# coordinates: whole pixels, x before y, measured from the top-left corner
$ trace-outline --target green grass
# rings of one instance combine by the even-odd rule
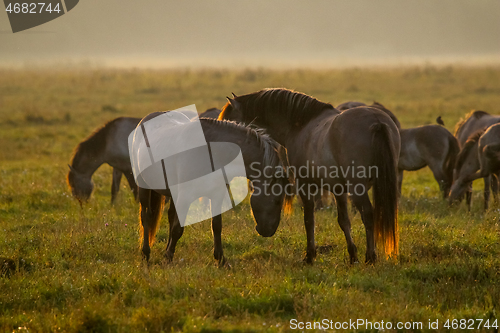
[[[499,114],[500,96],[500,68],[423,67],[387,70],[356,69],[315,71],[307,70],[274,71],[264,70],[174,70],[156,71],[136,70],[28,71],[0,70],[0,257],[13,259],[19,269],[0,277],[0,332],[11,332],[25,327],[31,332],[136,332],[141,331],[232,332],[288,331],[293,318],[303,321],[365,319],[373,321],[422,321],[426,330],[428,321],[439,320],[441,327],[447,319],[489,319],[498,317],[500,310],[500,252],[499,203],[493,204],[488,212],[482,211],[481,184],[475,184],[472,213],[468,213],[464,205],[450,209],[441,199],[436,182],[428,169],[405,174],[400,210],[400,256],[395,260],[378,262],[375,266],[363,264],[349,265],[344,237],[336,221],[336,209],[327,208],[317,213],[316,238],[318,245],[331,245],[331,251],[319,255],[313,267],[303,265],[305,238],[300,206],[295,203],[293,215],[284,217],[276,235],[268,239],[256,235],[248,203],[223,215],[223,246],[232,269],[218,269],[213,262],[210,223],[206,221],[186,228],[172,265],[161,261],[167,238],[165,217],[152,251],[152,265],[148,268],[141,260],[138,229],[138,208],[124,182],[115,207],[110,206],[111,167],[104,166],[94,175],[95,189],[91,202],[82,209],[70,196],[65,180],[72,149],[98,125],[120,115],[143,117],[150,112],[171,109],[195,103],[200,111],[224,104],[226,95],[247,93],[266,87],[285,87],[302,91],[335,105],[348,100],[379,101],[395,112],[404,128],[432,123],[440,114],[451,131],[461,117],[474,108]],[[360,257],[364,259],[365,235],[359,215],[351,215],[354,237]]]

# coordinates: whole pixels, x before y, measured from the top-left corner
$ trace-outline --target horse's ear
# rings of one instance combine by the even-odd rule
[[[233,91],[232,94],[235,99],[236,98],[238,97]]]
[[[236,100],[229,97],[226,97],[230,105],[235,109],[237,109],[239,105],[239,104]]]

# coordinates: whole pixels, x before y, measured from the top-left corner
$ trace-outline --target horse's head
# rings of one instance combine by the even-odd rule
[[[244,122],[243,115],[240,109],[239,108],[240,104],[235,99],[228,97],[226,97],[228,101],[222,109],[222,110],[219,115],[218,119],[221,120],[225,120],[223,119],[234,121],[240,123]],[[236,95],[233,94],[233,95],[236,99]]]
[[[93,190],[94,184],[89,176],[79,172],[75,169],[72,166],[68,165],[70,169],[67,176],[67,182],[73,195],[80,203],[88,201],[90,197]]]
[[[274,235],[280,223],[282,209],[285,208],[285,212],[289,213],[293,196],[293,176],[288,173],[289,168],[287,168],[288,162],[286,159],[286,151],[280,145],[276,152],[281,163],[273,167],[268,165],[262,168],[255,167],[255,172],[252,178],[252,183],[253,191],[250,200],[253,215],[256,222],[256,230],[261,236],[270,237]]]
[[[480,168],[478,156],[478,141],[485,130],[481,130],[471,135],[458,155],[453,173],[453,182],[448,200],[450,205],[461,199],[463,195],[470,187],[472,181],[470,177],[475,174],[478,169]]]
[[[460,200],[465,192],[470,186],[470,184],[466,182],[462,179],[457,179],[453,184],[450,190],[450,192],[448,200],[449,204],[451,205]]]
[[[256,224],[256,230],[262,237],[270,237],[274,235],[280,223],[281,213],[284,200],[284,189],[282,186],[278,186],[278,181],[271,186],[271,183],[263,179],[257,179],[252,182],[252,184],[254,191],[251,196],[250,201],[252,211]]]

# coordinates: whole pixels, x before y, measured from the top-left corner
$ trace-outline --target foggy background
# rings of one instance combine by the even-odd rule
[[[328,1],[254,0],[200,0],[178,1],[153,0],[139,1],[107,0],[81,0],[73,10],[59,18],[34,28],[13,35],[5,11],[0,12],[0,66],[79,64],[103,66],[162,67],[181,66],[217,66],[221,67],[242,66],[337,66],[371,64],[394,65],[413,63],[463,63],[468,64],[499,63],[500,57],[500,0],[448,0],[444,1],[426,0],[413,1],[391,0]]]

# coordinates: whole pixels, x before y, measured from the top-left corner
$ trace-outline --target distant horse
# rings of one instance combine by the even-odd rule
[[[453,171],[456,159],[459,152],[458,144],[455,138],[448,130],[441,126],[437,125],[425,125],[414,128],[402,129],[399,122],[394,114],[379,103],[375,102],[372,106],[378,108],[388,114],[396,124],[400,132],[401,138],[401,149],[398,164],[398,182],[399,192],[401,193],[404,171],[415,171],[428,166],[431,170],[443,194],[443,198],[447,199],[453,179]],[[347,102],[340,105],[342,109],[348,106],[362,104],[361,102]]]
[[[443,198],[447,199],[453,180],[453,171],[456,159],[459,152],[458,144],[454,136],[445,128],[439,125],[425,125],[414,128],[400,130],[401,138],[401,152],[398,163],[399,175],[399,188],[401,192],[403,177],[403,171],[413,171],[418,170],[426,166],[430,168],[443,194]]]
[[[484,210],[488,209],[491,181],[496,182],[498,187],[498,177],[497,175],[500,171],[500,124],[494,124],[487,129],[480,130],[470,136],[459,155],[456,165],[456,178],[451,189],[449,201],[452,203],[462,196],[470,187],[470,183],[479,178],[484,178],[485,183],[484,190]]]
[[[469,138],[479,131],[483,131],[490,126],[497,123],[500,123],[500,115],[491,115],[484,111],[472,111],[466,115],[465,118],[458,122],[456,126],[454,135],[457,138],[460,149],[464,149],[465,145]],[[466,196],[466,203],[469,209],[471,208],[472,188],[472,183],[469,183],[469,189],[465,192]],[[486,179],[484,179],[485,184],[490,183],[494,194],[498,194],[498,187],[496,183]],[[459,170],[456,167],[454,171],[454,181],[457,179]],[[489,189],[485,189],[485,195],[489,194]]]
[[[128,147],[128,136],[137,126],[142,118],[119,117],[108,122],[96,130],[76,147],[70,164],[68,165],[70,170],[67,176],[67,182],[71,190],[73,195],[80,203],[85,202],[90,198],[94,185],[91,178],[94,173],[101,165],[106,163],[110,165],[113,169],[111,191],[111,204],[115,202],[120,186],[122,175],[125,175],[129,185],[137,201],[138,191],[137,186],[133,178]],[[221,110],[212,108],[199,115],[199,117],[212,118],[217,118]]]
[[[221,110],[217,108],[212,108],[208,109],[199,115],[199,118],[208,118],[217,119],[219,116],[221,112]]]
[[[340,111],[344,111],[355,107],[363,106],[367,106],[368,105],[362,102],[353,101],[349,101],[339,104],[340,105],[336,106],[336,109]]]
[[[125,175],[136,199],[138,194],[137,187],[133,178],[128,149],[128,136],[137,126],[141,119],[137,118],[123,117],[119,117],[108,122],[100,128],[96,130],[76,147],[70,164],[68,165],[70,170],[67,176],[67,181],[73,195],[80,203],[85,202],[90,198],[94,185],[91,178],[94,173],[102,164],[107,163],[113,168],[113,177],[111,189],[111,202],[114,202],[120,186],[121,175]]]
[[[396,125],[398,129],[402,129],[399,121],[395,115],[383,105],[381,103],[375,102],[370,106],[377,108],[387,114],[393,121]],[[340,104],[335,108],[339,110],[339,111],[343,111],[347,110],[351,108],[362,106],[368,106],[368,105],[362,102],[352,101],[351,101]]]
[[[270,237],[275,233],[280,221],[282,205],[288,205],[288,201],[284,200],[286,191],[270,191],[269,187],[277,184],[281,189],[285,188],[289,180],[285,177],[273,172],[269,176],[265,169],[287,168],[280,156],[280,145],[275,141],[260,131],[230,122],[200,117],[200,121],[207,143],[227,142],[236,144],[240,147],[246,171],[246,175],[254,190],[251,196],[250,201],[253,216],[256,222],[256,229],[259,234],[265,237]],[[155,190],[139,187],[140,215],[142,234],[142,254],[148,262],[151,250],[163,211],[164,197],[173,197],[168,184],[165,190]],[[183,233],[184,229],[181,225],[173,203],[168,210],[169,230],[169,236],[165,256],[168,262],[173,259],[177,243]],[[223,253],[221,240],[222,216],[218,215],[212,218],[212,229],[214,240],[214,257],[218,262],[220,266],[226,263]],[[222,198],[211,198],[212,211],[222,204]],[[207,193],[214,193],[213,184],[207,184],[203,191]],[[183,130],[188,133],[194,129],[193,123],[188,123]],[[184,168],[180,164],[177,169],[178,177],[183,178]],[[153,113],[143,119],[142,123],[157,116],[162,113]]]
[[[307,249],[305,261],[311,264],[316,256],[316,247],[314,239],[314,201],[316,193],[312,194],[309,188],[326,188],[335,195],[338,211],[338,222],[345,235],[351,263],[358,262],[357,249],[351,237],[351,227],[347,206],[347,194],[351,193],[353,202],[361,214],[366,231],[366,262],[376,262],[376,242],[381,245],[386,255],[397,254],[398,250],[397,201],[398,200],[396,166],[400,147],[399,133],[394,123],[386,114],[375,108],[363,107],[354,108],[341,113],[331,105],[304,94],[284,89],[266,89],[261,91],[228,99],[228,103],[223,108],[219,119],[227,119],[249,123],[263,128],[277,141],[286,147],[290,165],[296,170],[297,190],[304,204],[304,220],[307,237]],[[374,207],[371,203],[367,191],[373,185]],[[377,169],[377,175],[358,172],[363,170],[368,171],[371,167]],[[347,172],[335,173],[339,169]]]

